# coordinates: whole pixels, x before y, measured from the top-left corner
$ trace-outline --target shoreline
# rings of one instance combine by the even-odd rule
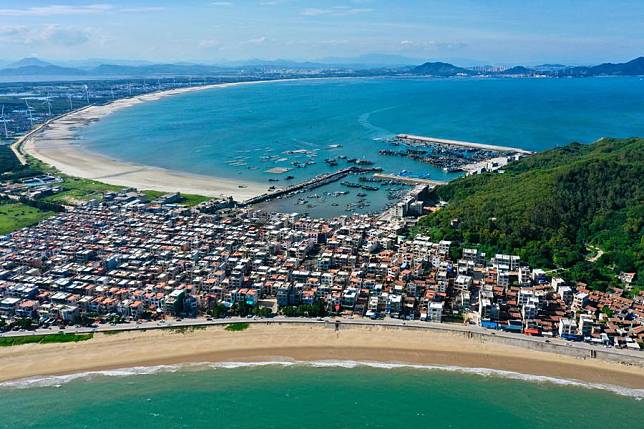
[[[30,344],[0,349],[0,382],[15,382],[51,376],[62,376],[120,369],[174,365],[237,362],[303,362],[336,361],[363,362],[420,366],[458,367],[473,370],[484,369],[498,373],[509,372],[535,377],[546,377],[596,385],[622,386],[631,389],[644,389],[644,368],[596,359],[583,359],[555,353],[534,350],[465,336],[461,334],[361,326],[337,331],[325,326],[252,324],[248,329],[240,332],[226,331],[222,325],[180,333],[164,330],[140,332],[123,332],[111,335],[96,334],[93,339],[76,343]]]
[[[179,192],[214,197],[231,197],[240,201],[265,193],[269,185],[261,183],[191,173],[119,160],[90,151],[83,147],[76,138],[76,131],[80,128],[100,120],[113,112],[149,101],[155,101],[165,97],[203,90],[276,82],[285,82],[297,80],[312,80],[320,78],[262,80],[204,85],[193,87],[173,89],[120,99],[104,105],[91,105],[62,115],[37,127],[15,143],[16,153],[30,155],[70,176],[93,180],[112,185],[136,188],[140,190],[154,190],[166,192]]]

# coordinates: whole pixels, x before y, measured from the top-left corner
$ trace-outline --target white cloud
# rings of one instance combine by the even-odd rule
[[[306,9],[302,11],[302,15],[309,16],[315,16],[328,14],[330,11],[329,9],[309,8]]]
[[[150,12],[163,11],[167,9],[165,7],[157,6],[151,6],[149,7],[137,7],[123,8],[119,9],[119,12],[128,13]]]
[[[199,47],[205,49],[219,48],[221,46],[221,42],[215,39],[205,39],[207,40],[203,40],[199,43]]]
[[[81,45],[87,43],[91,37],[91,31],[87,29],[81,29],[69,27],[64,27],[57,25],[47,25],[41,33],[41,36],[43,40],[55,45],[68,46],[68,47]]]
[[[259,37],[253,38],[246,41],[245,43],[250,44],[261,44],[265,42],[266,42],[267,38],[265,36],[261,36]]]
[[[232,6],[233,4],[232,2],[226,1],[219,1],[215,2],[212,2],[211,5],[216,6],[226,6],[224,7]]]
[[[438,50],[454,50],[461,49],[467,46],[467,44],[460,42],[440,42],[432,40],[428,41],[422,41],[402,40],[400,43],[401,48],[406,49]]]
[[[305,16],[346,16],[362,14],[372,12],[374,9],[366,8],[352,8],[344,6],[338,6],[331,8],[308,8],[303,10],[301,14]]]
[[[15,37],[20,37],[25,35],[29,33],[29,28],[21,25],[15,26],[0,26],[0,40],[8,40]]]
[[[43,16],[66,15],[94,14],[101,13],[114,9],[110,4],[91,4],[89,5],[55,5],[25,8],[21,9],[0,9],[0,16]]]
[[[95,36],[95,31],[90,28],[69,27],[60,25],[50,24],[38,28],[22,26],[8,26],[0,27],[0,42],[10,44],[30,45],[45,44],[70,47],[82,45],[90,41]]]

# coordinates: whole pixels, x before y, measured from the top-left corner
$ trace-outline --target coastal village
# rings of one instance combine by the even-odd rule
[[[644,78],[643,1],[528,2],[323,0],[293,1],[5,0],[0,6],[0,236],[0,394],[3,428],[151,428],[298,429],[437,427],[456,429],[612,429],[636,427],[644,418]]]
[[[412,238],[407,234],[412,221],[398,209],[384,216],[353,215],[318,220],[298,213],[282,214],[254,209],[230,207],[229,201],[212,200],[190,209],[178,204],[180,194],[169,194],[151,201],[133,188],[92,200],[34,225],[0,237],[0,325],[4,330],[77,325],[92,326],[103,323],[118,323],[175,318],[216,318],[229,316],[270,317],[277,315],[312,317],[328,316],[377,319],[391,318],[449,324],[469,324],[526,335],[543,336],[637,350],[644,340],[644,294],[627,299],[619,288],[606,293],[588,289],[585,284],[568,284],[555,274],[524,264],[517,255],[487,255],[475,249],[457,249],[450,241],[433,242],[422,234]],[[626,291],[634,277],[625,272],[621,278]]]

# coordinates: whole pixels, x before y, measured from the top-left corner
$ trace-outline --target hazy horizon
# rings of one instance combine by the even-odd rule
[[[299,0],[195,1],[106,0],[82,1],[75,0],[33,1],[5,0],[0,8],[0,41],[5,47],[1,60],[5,63],[27,57],[64,62],[103,58],[124,61],[222,63],[255,59],[269,60],[316,61],[332,58],[352,58],[376,53],[426,61],[446,61],[463,65],[488,64],[518,64],[533,65],[545,63],[580,64],[627,61],[644,54],[644,30],[640,18],[644,13],[644,2],[619,0],[608,3],[596,0],[560,2],[545,0],[527,4],[506,0],[493,0],[482,4],[473,0],[428,1],[342,0],[303,1]]]

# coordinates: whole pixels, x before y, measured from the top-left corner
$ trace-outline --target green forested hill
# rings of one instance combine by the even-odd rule
[[[492,173],[461,178],[435,190],[436,197],[449,203],[447,207],[421,219],[413,232],[429,234],[435,239],[449,239],[457,241],[462,245],[479,244],[482,250],[518,254],[534,267],[564,267],[569,269],[564,273],[572,279],[587,282],[594,288],[604,289],[611,284],[618,284],[614,277],[621,271],[636,271],[638,284],[643,285],[644,269],[644,238],[642,234],[644,218],[644,138],[626,139],[603,139],[591,145],[573,144],[533,155],[510,165],[503,174]],[[598,249],[604,253],[600,258],[591,258]],[[458,227],[450,227],[450,221],[458,218]]]

